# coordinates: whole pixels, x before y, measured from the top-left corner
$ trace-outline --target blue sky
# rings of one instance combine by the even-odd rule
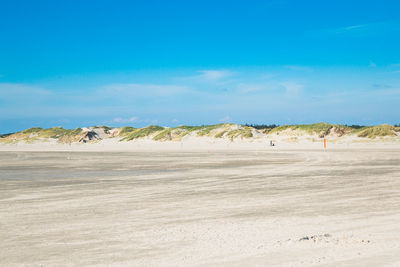
[[[246,123],[310,123],[324,121],[335,123],[362,124],[400,123],[400,15],[400,1],[300,1],[282,0],[260,1],[16,1],[0,1],[0,132],[11,132],[35,126],[45,127],[62,126],[69,128],[102,124],[114,126],[131,125],[140,127],[150,124],[173,126],[183,124],[195,125],[225,122]]]

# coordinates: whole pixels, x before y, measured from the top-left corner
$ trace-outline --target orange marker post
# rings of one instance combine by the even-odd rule
[[[324,138],[324,149],[326,149],[326,138]]]

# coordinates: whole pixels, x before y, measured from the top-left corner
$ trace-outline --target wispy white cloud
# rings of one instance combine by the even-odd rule
[[[375,35],[387,34],[395,31],[399,31],[400,21],[393,20],[395,21],[385,21],[362,24],[350,25],[342,27],[330,28],[320,29],[312,31],[309,33],[318,34],[344,34],[348,34],[360,36]]]
[[[117,117],[118,118],[114,118],[112,121],[112,122],[117,123],[132,123],[138,121],[138,118],[136,117],[125,118]]]
[[[22,84],[4,83],[0,83],[0,99],[6,100],[21,101],[25,99],[28,99],[34,102],[41,99],[42,98],[51,96],[53,93],[52,91],[48,90],[38,87]]]
[[[81,90],[53,90],[22,84],[0,83],[0,117],[6,118],[12,116],[80,116],[85,117],[92,116],[119,116],[108,120],[115,123],[134,122],[134,117],[118,117],[134,112],[147,112],[151,109],[155,111],[162,109],[162,105],[174,105],[170,103],[179,103],[176,99],[180,99],[194,91],[187,86],[171,85],[135,84],[113,84]]]
[[[358,25],[353,25],[341,28],[339,28],[339,30],[344,31],[350,31],[355,30],[366,27],[369,25],[367,24],[360,24]]]
[[[260,80],[270,80],[280,75],[276,73],[262,73],[262,74],[258,76]]]
[[[202,73],[197,77],[199,78],[207,80],[213,80],[213,81],[222,79],[231,76],[233,73],[231,71],[227,70],[200,70],[199,73]]]
[[[353,25],[342,27],[325,29],[321,31],[323,32],[337,34],[355,33],[358,32],[363,31],[369,28],[375,24],[359,24],[357,25]]]
[[[280,85],[284,87],[285,91],[285,94],[289,96],[295,96],[299,94],[304,87],[303,85],[296,82],[288,81],[284,82],[281,82]]]
[[[265,88],[264,84],[253,84],[241,83],[237,85],[237,91],[241,93],[247,93],[258,92],[264,90]]]

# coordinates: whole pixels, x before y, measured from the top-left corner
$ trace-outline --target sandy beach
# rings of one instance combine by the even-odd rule
[[[94,0],[40,1],[0,1],[0,247],[0,267],[67,267],[96,266],[161,267],[346,266],[353,267],[400,266],[400,1],[307,1],[285,0],[253,1],[126,1]]]
[[[177,150],[156,149],[130,152],[124,151],[54,151],[44,152],[0,151],[0,266],[230,266],[399,266],[400,259],[400,152],[398,148],[366,146],[358,148],[338,147],[332,150],[280,148],[240,149],[233,147],[229,149]]]

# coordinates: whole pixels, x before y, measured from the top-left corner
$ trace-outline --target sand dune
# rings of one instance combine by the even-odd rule
[[[323,123],[304,125],[289,125],[277,126],[259,125],[251,126],[226,123],[222,124],[199,126],[180,126],[172,128],[151,125],[143,128],[125,127],[115,128],[104,126],[81,128],[70,130],[59,127],[45,129],[39,128],[32,128],[16,133],[0,135],[0,149],[10,147],[11,150],[22,145],[30,145],[25,149],[31,149],[33,145],[57,145],[56,149],[66,145],[96,144],[98,146],[108,146],[112,144],[116,146],[115,150],[120,150],[121,147],[127,146],[131,148],[141,144],[156,144],[171,143],[189,144],[191,146],[217,145],[222,146],[236,143],[258,143],[301,144],[321,143],[325,138],[332,144],[377,143],[395,143],[400,144],[400,127],[392,125],[362,126],[351,126]]]

